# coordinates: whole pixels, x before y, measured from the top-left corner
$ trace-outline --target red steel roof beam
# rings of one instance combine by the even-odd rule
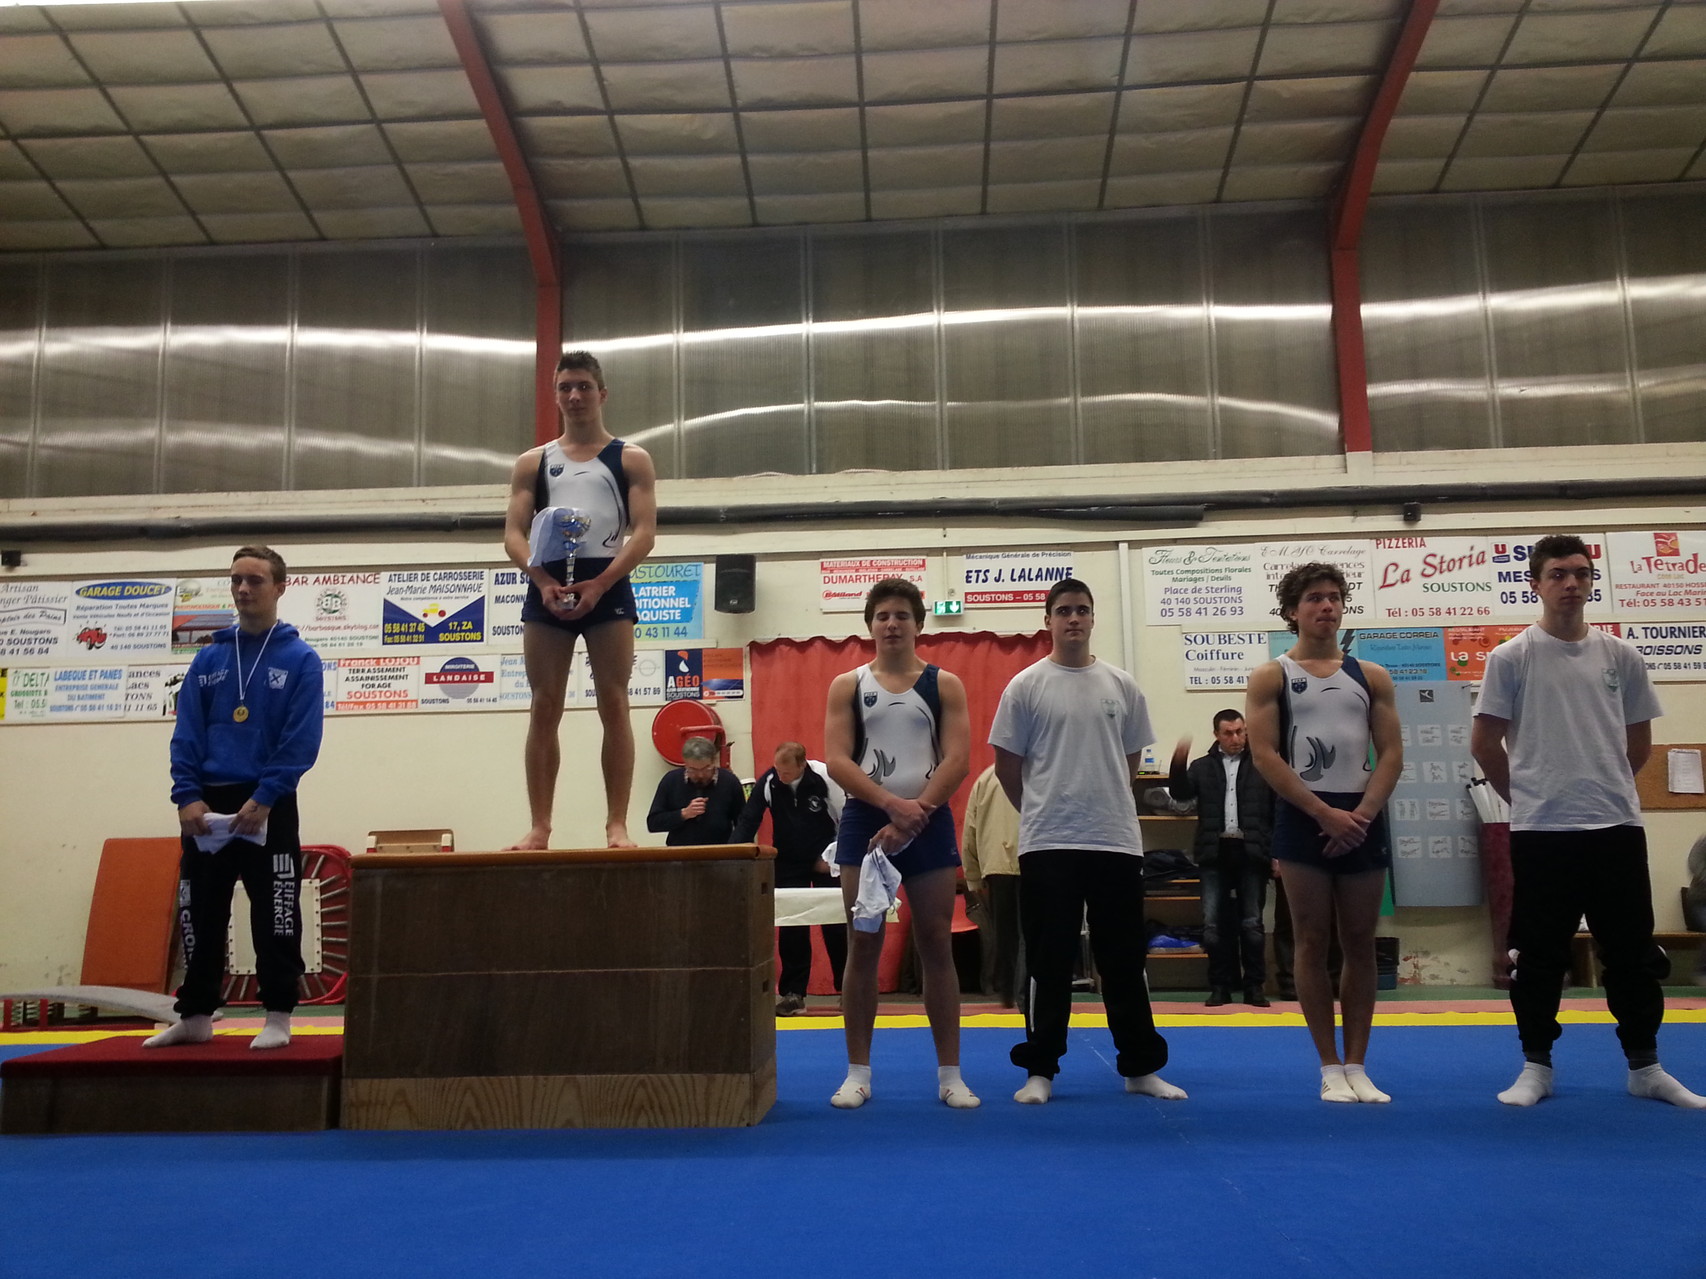
[[[1330,250],[1332,325],[1337,364],[1343,450],[1347,453],[1372,453],[1372,435],[1361,310],[1359,249],[1374,175],[1385,136],[1439,6],[1439,0],[1412,0],[1331,211]]]
[[[537,188],[485,52],[463,0],[438,0],[441,12],[508,177],[522,224],[535,282],[535,443],[545,443],[560,433],[554,388],[555,368],[563,347],[560,243]]]

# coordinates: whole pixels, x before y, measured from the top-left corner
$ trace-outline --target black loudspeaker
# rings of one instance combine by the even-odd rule
[[[714,609],[719,612],[740,614],[755,611],[755,556],[748,554],[727,554],[715,556]]]

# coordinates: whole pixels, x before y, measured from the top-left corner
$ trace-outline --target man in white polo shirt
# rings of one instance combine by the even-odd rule
[[[1020,816],[1020,917],[1030,988],[1026,1011],[1026,1037],[1009,1055],[1028,1077],[1014,1097],[1021,1104],[1046,1104],[1067,1045],[1073,966],[1087,909],[1091,945],[1117,1055],[1116,1064],[1127,1091],[1176,1101],[1187,1095],[1156,1074],[1168,1061],[1168,1045],[1154,1025],[1145,972],[1147,950],[1141,840],[1131,788],[1143,748],[1155,740],[1144,698],[1130,674],[1090,654],[1095,607],[1089,586],[1070,577],[1053,585],[1044,607],[1052,653],[1016,675],[1004,691],[990,731],[997,777]]]

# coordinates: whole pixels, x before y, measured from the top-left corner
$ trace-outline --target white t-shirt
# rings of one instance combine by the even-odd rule
[[[1143,694],[1130,674],[1099,659],[1084,667],[1067,667],[1045,657],[1016,675],[1003,692],[988,739],[992,746],[1024,758],[1019,855],[1039,849],[1078,849],[1143,854],[1127,758],[1155,740]]]
[[[1639,798],[1627,761],[1626,726],[1656,719],[1663,714],[1640,653],[1629,642],[1592,628],[1582,641],[1566,642],[1533,625],[1489,654],[1477,712],[1509,721],[1506,743],[1511,767],[1512,830],[1550,831],[1603,829],[1614,825],[1641,825]]]

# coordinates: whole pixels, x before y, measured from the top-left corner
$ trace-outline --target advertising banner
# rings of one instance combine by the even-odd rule
[[[1450,621],[1466,622],[1493,617],[1498,594],[1487,539],[1476,537],[1412,537],[1375,538],[1374,555],[1377,616],[1395,622],[1429,622],[1440,626]]]
[[[1706,617],[1706,531],[1696,530],[1608,533],[1608,559],[1615,608],[1644,620],[1670,620]]]
[[[1451,681],[1478,682],[1484,678],[1487,656],[1493,649],[1526,630],[1526,624],[1495,624],[1484,626],[1452,627],[1444,629],[1444,641],[1447,676]]]
[[[381,573],[375,572],[295,574],[288,577],[286,591],[279,601],[279,618],[297,627],[303,640],[320,652],[381,648],[382,617],[386,593]]]
[[[1184,686],[1188,689],[1240,689],[1245,688],[1250,671],[1269,659],[1268,634],[1263,630],[1235,632],[1181,631]]]
[[[820,560],[820,610],[826,612],[862,612],[866,595],[873,584],[888,578],[900,578],[910,581],[925,594],[926,557],[875,557]]]
[[[7,723],[45,722],[48,717],[48,709],[52,686],[52,670],[45,668],[11,668],[6,673],[6,695],[3,720]]]
[[[369,658],[342,658],[338,660],[338,687],[335,709],[340,712],[413,711],[419,703],[419,669],[423,660],[419,655],[399,655]]]
[[[462,643],[479,644],[486,642],[485,613],[488,569],[442,569],[384,573],[383,578],[383,646]]]
[[[1258,543],[1261,579],[1248,606],[1251,624],[1268,629],[1286,627],[1277,601],[1277,587],[1294,567],[1309,563],[1333,564],[1345,577],[1348,594],[1344,614],[1344,625],[1349,627],[1362,625],[1377,616],[1372,575],[1372,544],[1366,540],[1295,540]]]
[[[126,672],[124,667],[88,667],[56,668],[52,674],[46,717],[49,722],[105,720],[123,719],[125,712]]]
[[[450,711],[495,709],[500,706],[498,675],[499,660],[497,656],[459,654],[445,658],[431,657],[422,659],[418,708],[422,710],[446,710]]]
[[[180,578],[176,583],[171,620],[170,651],[171,656],[191,657],[212,638],[213,633],[235,624],[235,611],[232,603],[229,577]]]
[[[701,649],[702,700],[740,700],[745,698],[744,664],[744,650],[736,648]]]
[[[123,700],[123,718],[130,720],[167,720],[175,718],[179,692],[187,674],[188,664],[167,666],[131,667],[126,670]]]
[[[1250,601],[1257,591],[1261,575],[1258,556],[1259,548],[1254,545],[1151,547],[1144,552],[1146,614],[1149,625],[1176,625],[1195,629],[1216,626],[1241,626],[1251,621]]]
[[[1071,552],[1066,550],[1039,550],[1031,549],[967,554],[962,557],[960,596],[965,607],[1043,605],[1053,583],[1073,576]]]
[[[1384,667],[1396,684],[1445,680],[1446,674],[1443,634],[1440,629],[1422,629],[1358,630],[1351,652],[1359,659],[1374,662]]]

